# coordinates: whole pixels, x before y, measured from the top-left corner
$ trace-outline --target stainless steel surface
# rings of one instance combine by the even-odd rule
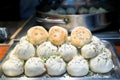
[[[43,18],[36,17],[36,19],[38,22],[42,22],[53,23],[57,23],[60,24],[58,23],[65,24],[66,24],[64,20],[60,19],[55,19]]]
[[[107,13],[90,14],[82,14],[78,15],[80,14],[72,15],[59,15],[49,14],[41,12],[38,11],[36,17],[36,21],[39,22],[48,29],[53,26],[56,25],[66,28],[69,32],[71,32],[73,28],[78,26],[82,26],[86,27],[92,31],[94,31],[102,29],[106,27],[110,24],[109,20],[107,20],[106,16],[110,13],[105,12]],[[54,21],[57,20],[56,22]]]
[[[66,28],[69,32],[71,32],[73,28],[78,26],[82,26],[86,27],[92,31],[96,31],[102,29],[106,27],[111,23],[110,19],[107,18],[112,16],[110,16],[110,15],[112,11],[112,7],[108,5],[105,1],[89,0],[75,0],[67,1],[69,0],[64,0],[61,4],[60,8],[66,8],[64,9],[71,7],[77,12],[75,13],[71,15],[72,14],[67,14],[67,13],[62,15],[60,14],[55,14],[55,10],[54,13],[47,13],[43,11],[39,10],[39,7],[35,8],[37,9],[36,16],[36,21],[40,23],[48,29],[53,26],[56,25]],[[78,11],[80,7],[85,7],[89,9],[92,7],[96,8],[100,8],[101,7],[106,10],[106,11],[102,13],[98,13],[90,14],[91,13],[85,14],[78,14],[77,9]],[[74,13],[73,9],[71,12],[73,11]],[[44,6],[43,7],[44,9]],[[51,9],[52,11],[52,8]]]
[[[1,73],[1,78],[0,79],[7,80],[22,80],[20,79],[25,80],[99,80],[99,79],[101,80],[112,79],[110,80],[114,79],[115,80],[120,78],[120,65],[119,56],[118,58],[117,53],[114,47],[116,47],[111,43],[107,41],[103,40],[102,41],[109,50],[111,50],[112,54],[112,58],[114,65],[113,69],[109,72],[108,73],[102,74],[93,73],[93,75],[89,75],[89,73],[87,76],[81,77],[72,77],[67,74],[66,73],[61,76],[57,77],[52,77],[47,74],[41,75],[43,76],[34,77],[30,78],[32,77],[27,77],[23,74],[17,77],[9,77],[5,76],[2,72],[2,70],[0,71]],[[15,46],[18,42],[15,42],[11,47],[7,53],[6,58],[2,61],[4,62],[7,58],[7,56],[10,54],[8,54]],[[1,64],[0,66],[1,68]]]

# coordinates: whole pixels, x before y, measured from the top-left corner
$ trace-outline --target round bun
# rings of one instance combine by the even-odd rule
[[[58,56],[57,58],[57,56],[55,57],[51,56],[46,62],[47,73],[52,76],[59,76],[65,73],[66,71],[66,64],[63,60],[63,59]]]
[[[21,60],[15,57],[10,59],[9,59],[3,63],[2,68],[3,71],[5,75],[13,77],[11,76],[18,76],[22,74],[23,74],[24,70],[23,65],[24,67],[24,61]]]
[[[15,54],[18,58],[25,60],[29,59],[31,57],[35,56],[35,49],[33,45],[31,43],[27,42],[21,42],[23,43],[18,43],[20,44],[16,45]]]
[[[106,54],[102,53],[100,54],[96,57],[91,59],[90,62],[90,67],[91,71],[98,73],[106,73],[112,70],[113,66],[114,65],[112,60],[109,56],[109,54],[108,56],[106,52]]]
[[[97,51],[98,48],[94,45],[92,44],[88,44],[84,45],[81,49],[81,54],[84,58],[89,59],[89,58],[93,58],[99,54]]]
[[[51,56],[57,53],[57,47],[52,44],[52,43],[48,41],[46,42],[45,42],[39,45],[37,48],[36,53],[37,51],[37,56],[39,56],[39,57],[47,59]]]
[[[89,70],[89,68],[87,60],[86,60],[81,56],[76,56],[68,63],[67,67],[67,71],[69,75],[74,76],[84,76],[88,74]]]
[[[61,45],[61,47],[59,47],[58,51],[64,60],[64,61],[68,62],[72,60],[75,55],[76,57],[78,50],[77,52],[77,48],[74,46],[70,44],[64,43],[66,44]]]
[[[67,30],[61,27],[57,26],[54,26],[50,28],[49,33],[49,42],[50,40],[53,44],[57,45],[60,45],[64,43],[67,39],[68,34]]]
[[[27,31],[27,35],[28,39],[32,44],[37,45],[38,45],[43,42],[47,40],[48,36],[48,32],[45,30],[46,29],[41,26],[35,26],[31,28]]]
[[[46,71],[45,66],[42,60],[38,57],[33,57],[31,58],[30,58],[26,61],[25,66],[25,75],[32,77],[33,76],[37,76],[41,75]]]
[[[84,45],[90,42],[92,37],[92,34],[90,30],[84,27],[80,27],[82,26],[78,27],[77,27],[72,30],[71,35],[71,39],[70,39],[72,44],[77,47],[80,48]]]

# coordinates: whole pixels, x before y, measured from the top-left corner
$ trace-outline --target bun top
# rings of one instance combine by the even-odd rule
[[[54,26],[50,28],[49,33],[49,39],[48,37],[49,41],[51,41],[53,44],[58,45],[62,45],[66,40],[67,42],[67,38],[68,34],[67,30],[61,27],[57,26]]]
[[[92,34],[90,30],[84,27],[79,26],[77,27],[76,27],[72,30],[71,35],[71,39],[70,39],[72,44],[77,47],[80,48],[84,45],[90,42],[92,38]]]
[[[32,44],[37,45],[38,45],[47,40],[48,37],[48,33],[46,29],[41,26],[33,26],[35,27],[31,27],[27,32],[27,35],[28,39]]]

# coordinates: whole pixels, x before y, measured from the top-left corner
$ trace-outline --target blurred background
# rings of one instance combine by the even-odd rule
[[[41,10],[45,10],[49,8],[49,9],[52,8],[54,9],[60,6],[63,1],[69,2],[73,3],[71,2],[76,1],[74,0],[0,0],[0,19],[1,21],[6,20],[15,20],[26,19],[32,15],[35,14],[36,10],[36,6],[39,6],[40,11]],[[100,2],[104,4],[108,4],[112,6],[116,11],[120,11],[120,5],[119,7],[120,1],[120,0],[115,0],[115,1],[113,0],[75,0],[79,2],[79,3],[82,2],[81,4],[83,3],[84,5],[84,1],[85,2],[89,3],[85,5],[87,5],[92,3],[94,2],[98,3],[96,2]]]

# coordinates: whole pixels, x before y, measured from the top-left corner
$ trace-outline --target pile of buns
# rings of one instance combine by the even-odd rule
[[[5,75],[10,76],[19,76],[22,74],[27,75],[25,76],[31,77],[40,76],[44,74],[47,74],[51,76],[61,76],[65,74],[66,73],[70,75],[71,76],[86,76],[90,70],[91,71],[97,73],[106,73],[111,71],[113,67],[112,54],[110,50],[106,48],[99,38],[93,35],[92,34],[90,30],[84,27],[79,26],[79,27],[74,28],[69,36],[67,30],[63,28],[58,26],[54,26],[49,29],[49,31],[47,31],[44,27],[40,26],[32,26],[27,32],[26,36],[23,36],[20,40],[20,41],[13,49],[10,53],[9,58],[9,59],[5,61],[2,65],[2,69]]]
[[[71,15],[75,14],[73,15],[78,14],[96,14],[108,12],[107,11],[106,9],[102,7],[97,7],[99,8],[95,7],[88,7],[90,8],[86,7],[80,7],[76,9],[75,7],[67,7],[66,9],[62,7],[60,7],[55,10],[52,9],[46,13],[51,14],[57,14],[55,15],[59,14],[66,15],[66,14]]]

